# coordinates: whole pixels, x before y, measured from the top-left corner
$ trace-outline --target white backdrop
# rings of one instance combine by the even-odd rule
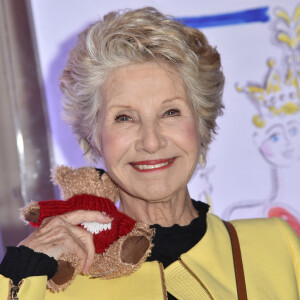
[[[224,96],[225,114],[218,120],[219,133],[212,145],[208,157],[207,166],[203,171],[199,166],[190,183],[190,191],[193,198],[210,202],[212,211],[222,217],[229,219],[278,215],[288,220],[300,236],[300,161],[300,98],[296,87],[284,82],[288,71],[293,66],[298,67],[296,59],[299,54],[299,48],[296,39],[292,41],[293,27],[299,20],[297,14],[292,18],[297,6],[297,1],[291,0],[200,1],[192,0],[179,1],[169,0],[159,1],[133,0],[129,1],[119,0],[108,1],[90,0],[31,0],[32,10],[40,63],[46,96],[55,162],[76,167],[86,165],[81,152],[69,129],[61,120],[61,94],[59,90],[58,78],[66,60],[67,54],[76,41],[76,35],[90,23],[98,19],[111,10],[126,8],[137,8],[145,6],[153,6],[165,13],[178,17],[210,17],[206,19],[197,19],[212,45],[216,45],[221,54],[226,81]],[[289,47],[287,39],[280,44],[276,38],[279,28],[287,32],[291,38]],[[267,63],[270,58],[274,60],[276,69],[281,81],[275,82],[277,77],[272,74],[268,77],[269,68]],[[229,23],[234,23],[238,16],[245,16],[245,11],[249,11],[253,21],[238,20],[237,24],[224,25],[224,20],[229,19]],[[265,122],[265,127],[259,128],[251,121],[258,113]],[[261,13],[265,10],[265,22],[259,21],[259,14],[252,10],[256,9]],[[275,17],[275,13],[280,7],[288,14],[281,13],[282,18]],[[207,28],[207,20],[217,20],[215,25]],[[271,105],[280,110],[271,112],[266,107]],[[237,92],[237,84],[245,92]],[[283,107],[292,107],[292,110],[279,109]],[[256,109],[255,101],[260,103]],[[288,59],[293,54],[294,60]],[[246,94],[251,89],[252,95]],[[257,88],[246,88],[251,85]],[[285,105],[291,102],[295,105]]]

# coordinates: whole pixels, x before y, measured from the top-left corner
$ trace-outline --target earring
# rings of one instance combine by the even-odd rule
[[[200,164],[202,168],[205,168],[206,164],[206,161],[203,154],[200,154]]]

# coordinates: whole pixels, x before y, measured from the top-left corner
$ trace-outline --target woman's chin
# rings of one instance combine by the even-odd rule
[[[179,189],[175,189],[171,187],[166,184],[158,184],[156,185],[140,187],[137,186],[136,189],[124,191],[124,190],[120,191],[120,200],[133,199],[140,200],[150,204],[163,203],[169,202],[173,199],[180,198],[185,199],[186,189],[187,191],[187,185],[183,188]]]

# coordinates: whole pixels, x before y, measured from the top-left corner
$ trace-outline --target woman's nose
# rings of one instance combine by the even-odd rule
[[[167,144],[167,140],[162,130],[157,122],[148,122],[140,126],[138,138],[136,142],[135,149],[138,151],[144,151],[152,154],[157,152],[159,149],[164,148]]]

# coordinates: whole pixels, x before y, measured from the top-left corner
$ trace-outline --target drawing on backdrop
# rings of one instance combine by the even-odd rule
[[[270,58],[267,63],[269,69],[266,75],[265,83],[261,84],[249,82],[243,87],[237,85],[237,91],[245,95],[255,107],[256,113],[253,117],[254,132],[253,133],[253,141],[258,151],[270,168],[271,183],[271,187],[269,195],[266,199],[254,200],[246,200],[234,203],[225,210],[223,217],[226,219],[231,219],[233,214],[246,209],[248,217],[272,217],[277,216],[287,221],[300,237],[300,210],[298,210],[290,204],[283,185],[284,179],[282,176],[286,175],[286,171],[294,165],[299,164],[300,158],[300,39],[300,4],[290,16],[282,7],[275,10],[275,20],[273,24],[273,29],[278,46],[284,47],[284,67],[277,66],[276,61]],[[297,207],[300,207],[300,199]]]
[[[212,183],[210,179],[210,175],[214,170],[214,166],[205,167],[200,164],[198,164],[193,176],[193,178],[196,178],[197,186],[201,188],[196,189],[199,191],[199,192],[197,196],[197,200],[201,201],[210,205],[210,207],[209,211],[212,212],[213,210],[211,199],[212,191],[213,193],[213,188]]]

